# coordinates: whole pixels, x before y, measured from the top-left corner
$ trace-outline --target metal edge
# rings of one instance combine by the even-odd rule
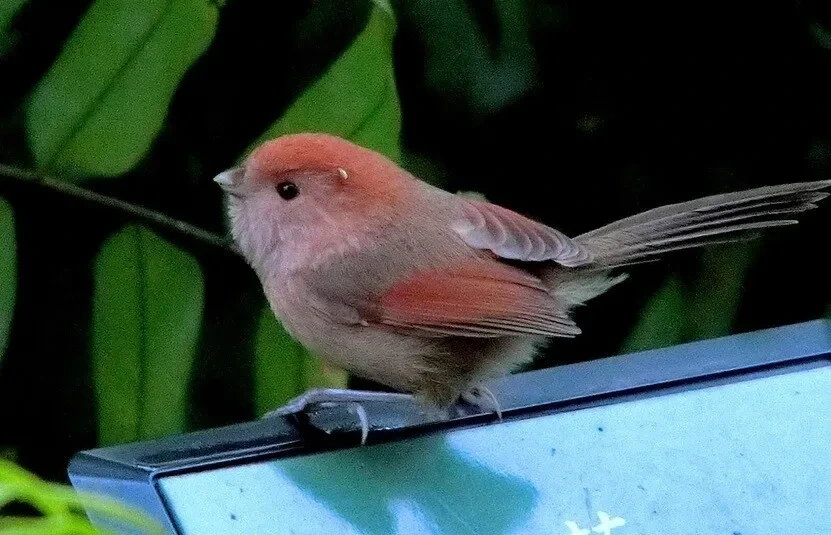
[[[505,418],[526,417],[589,403],[612,402],[620,396],[642,392],[645,396],[669,387],[722,378],[824,358],[831,359],[831,319],[820,319],[812,321],[687,343],[669,347],[600,358],[595,360],[514,374],[492,382],[489,386],[502,404]],[[79,452],[70,463],[70,477],[122,475],[134,479],[139,476],[154,490],[159,476],[236,464],[240,462],[354,447],[353,439],[332,439],[325,445],[311,444],[288,422],[275,419],[246,422],[154,440]],[[496,422],[492,415],[474,414],[445,421],[391,429],[378,442],[389,442],[415,436]],[[141,464],[136,461],[155,455],[167,456],[167,463]],[[219,444],[224,446],[211,454],[194,454],[201,448]]]

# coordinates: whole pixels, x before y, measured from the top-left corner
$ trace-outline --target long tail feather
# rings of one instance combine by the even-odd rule
[[[656,256],[672,251],[713,244],[751,239],[757,236],[760,229],[797,223],[793,215],[818,207],[816,203],[829,196],[830,193],[818,191],[831,186],[831,180],[764,187],[738,192],[710,196],[687,202],[664,206],[627,217],[573,239],[586,246],[594,256],[593,269],[605,269],[654,260]]]

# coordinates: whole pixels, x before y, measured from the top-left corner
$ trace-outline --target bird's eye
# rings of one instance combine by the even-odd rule
[[[286,200],[290,200],[294,198],[298,195],[299,191],[298,187],[294,183],[290,182],[280,182],[276,187],[278,193],[282,198]]]

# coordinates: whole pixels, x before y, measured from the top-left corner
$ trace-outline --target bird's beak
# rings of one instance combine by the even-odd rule
[[[225,191],[231,194],[235,194],[241,183],[244,172],[244,168],[240,167],[236,167],[224,171],[215,176],[213,180]]]

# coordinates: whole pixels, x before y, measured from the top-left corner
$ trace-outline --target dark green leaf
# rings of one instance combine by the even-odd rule
[[[737,311],[747,270],[751,266],[757,243],[744,243],[736,245],[708,247],[703,254],[703,269],[692,288],[685,288],[677,277],[670,277],[642,311],[641,319],[626,341],[623,348],[627,352],[668,346],[686,342],[729,335]]]
[[[345,383],[345,377],[342,372],[331,368],[294,341],[277,320],[270,309],[266,307],[261,317],[255,344],[255,409],[259,415],[281,406],[290,399],[308,388],[343,387]]]
[[[303,387],[303,349],[295,343],[274,316],[270,308],[266,307],[263,311],[257,331],[255,346],[254,378],[255,386],[254,398],[256,414],[261,415],[284,404]]]
[[[8,336],[13,314],[16,294],[16,271],[17,263],[14,219],[11,207],[6,201],[0,198],[0,358],[1,360],[8,340]]]
[[[13,39],[10,27],[14,17],[27,0],[3,0],[0,4],[0,57],[7,50]]]
[[[824,48],[831,51],[831,31],[824,30],[823,26],[816,22],[813,22],[810,27],[810,31],[814,38],[817,43]]]
[[[266,131],[252,146],[284,134],[312,131],[324,132],[341,136],[383,153],[394,160],[400,160],[401,113],[394,76],[392,45],[395,29],[393,13],[386,2],[376,0],[366,26],[349,47],[312,86],[298,98],[279,120]],[[282,328],[267,307],[260,324],[255,353],[256,406],[259,413],[271,410],[310,387],[345,387],[347,374],[328,367],[294,341]]]
[[[4,0],[0,5],[0,35],[6,33],[14,17],[27,0]]]
[[[39,168],[79,177],[92,176],[115,176],[130,170],[144,155],[161,128],[172,96],[184,74],[211,43],[216,29],[218,13],[216,6],[207,0],[150,0],[140,3],[115,0],[96,0],[72,34],[52,67],[35,89],[26,106],[26,126],[30,147]]]
[[[128,226],[105,242],[95,262],[92,347],[93,369],[99,412],[99,438],[103,445],[151,438],[185,431],[188,411],[187,394],[200,330],[204,299],[204,280],[196,260],[143,227]]]
[[[757,241],[728,246],[713,246],[704,251],[704,269],[698,279],[694,294],[690,297],[686,337],[689,341],[725,336],[731,333],[731,329],[738,308],[747,271],[753,261],[758,245]]]
[[[392,44],[395,31],[395,23],[392,12],[387,3],[377,0],[365,28],[345,51],[315,83],[311,85],[267,131],[253,143],[252,147],[264,141],[284,134],[311,131],[325,132],[353,140],[397,160],[400,155],[400,138],[401,118],[398,97],[394,76]]]
[[[465,103],[484,113],[494,112],[517,100],[536,83],[536,60],[530,37],[530,17],[527,0],[495,0],[492,5],[498,25],[494,44],[490,42],[475,16],[474,10],[483,6],[474,7],[466,0],[423,0],[412,4],[413,14],[423,32],[430,36],[426,41],[425,75],[427,83],[433,88],[447,95],[462,97]]]
[[[633,352],[679,344],[683,337],[683,330],[685,299],[684,286],[676,276],[670,276],[659,290],[649,301],[641,313],[641,319],[629,335],[622,348],[622,352]]]

